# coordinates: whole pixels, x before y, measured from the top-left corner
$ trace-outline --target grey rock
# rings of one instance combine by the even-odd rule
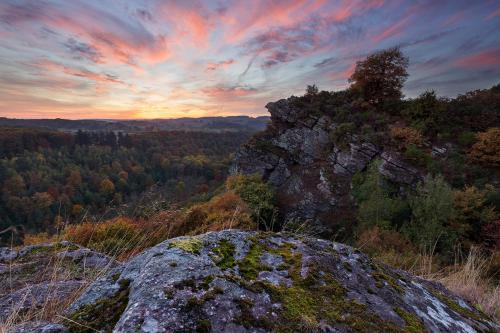
[[[118,264],[114,259],[108,256],[98,252],[85,248],[80,248],[72,250],[72,249],[62,251],[56,254],[56,257],[62,259],[69,259],[76,263],[88,268],[94,268],[103,269],[109,266],[113,266]]]
[[[83,285],[84,281],[77,281],[71,280],[69,281],[47,282],[28,286],[13,292],[5,296],[0,298],[0,321],[4,321],[12,314],[16,312],[21,313],[39,308],[48,302],[48,304],[65,301],[70,295]]]
[[[392,181],[400,184],[413,185],[423,178],[422,177],[417,169],[408,165],[408,164],[403,162],[399,156],[395,153],[389,152],[383,152],[381,155],[382,162],[379,168],[379,172],[386,177]]]
[[[42,321],[30,321],[16,325],[8,330],[7,333],[69,333],[69,330],[61,324]]]
[[[272,123],[265,132],[257,135],[236,153],[233,165],[230,170],[231,174],[257,174],[277,189],[280,214],[286,224],[293,220],[301,221],[322,229],[321,234],[335,234],[339,222],[352,216],[355,205],[351,194],[352,178],[358,172],[363,171],[376,159],[383,160],[378,171],[389,181],[395,183],[403,193],[406,187],[414,187],[423,177],[419,170],[407,164],[397,152],[387,151],[371,142],[366,142],[354,135],[349,138],[346,147],[336,145],[331,138],[337,126],[328,115],[313,115],[295,105],[295,97],[266,104],[271,116]]]
[[[368,332],[405,332],[408,328],[405,318],[413,317],[421,328],[431,332],[465,332],[496,331],[500,328],[466,302],[452,294],[439,285],[416,278],[407,273],[376,264],[367,257],[350,247],[334,242],[312,238],[299,238],[286,234],[259,233],[229,230],[193,237],[183,237],[166,241],[144,252],[97,281],[72,305],[67,314],[72,319],[90,325],[84,319],[106,316],[105,311],[86,312],[84,317],[79,317],[80,309],[93,309],[96,303],[112,300],[127,285],[127,299],[121,299],[123,310],[116,323],[107,322],[115,332],[184,332],[201,331],[224,332],[267,332],[279,330],[325,332],[353,332],[361,326]],[[234,259],[234,266],[215,254],[224,242],[234,244],[234,252],[226,252],[225,257]]]

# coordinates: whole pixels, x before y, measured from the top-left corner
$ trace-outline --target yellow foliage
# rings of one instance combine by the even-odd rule
[[[420,132],[416,129],[408,127],[392,127],[390,131],[390,135],[392,139],[399,149],[402,149],[407,146],[411,144],[417,146],[421,146],[423,143],[423,138]]]
[[[472,160],[476,162],[482,163],[494,166],[500,166],[500,127],[494,127],[489,129],[485,132],[478,133],[476,136],[476,143],[472,146],[468,156]]]

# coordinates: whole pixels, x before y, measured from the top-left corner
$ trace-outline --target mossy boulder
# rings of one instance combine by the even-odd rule
[[[338,243],[312,238],[303,238],[285,234],[249,232],[228,230],[204,234],[195,238],[183,237],[166,241],[142,253],[95,282],[71,307],[66,315],[70,320],[65,325],[73,332],[215,332],[486,332],[498,331],[499,327],[469,304],[438,285],[373,262],[366,256],[350,247]]]
[[[3,321],[10,320],[10,316],[17,313],[20,320],[23,314],[30,312],[34,313],[47,306],[66,305],[75,292],[88,285],[94,276],[119,265],[119,263],[109,256],[102,254],[66,241],[11,248],[0,248],[0,328]],[[26,327],[32,328],[31,324],[20,327],[20,331],[29,331]],[[33,328],[33,332],[37,331]]]

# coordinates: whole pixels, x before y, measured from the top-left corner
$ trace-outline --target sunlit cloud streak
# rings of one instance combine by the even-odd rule
[[[436,89],[438,94],[453,95],[474,89],[490,87],[500,75],[499,45],[500,9],[494,1],[473,2],[468,1],[352,0],[255,0],[251,1],[221,0],[140,0],[136,1],[88,0],[2,0],[0,4],[0,116],[26,117],[105,118],[158,118],[218,115],[266,115],[265,102],[303,93],[306,84],[318,84],[321,89],[331,90],[345,88],[357,62],[372,52],[397,45],[410,57],[410,77],[405,89],[405,95],[411,97],[429,89]]]

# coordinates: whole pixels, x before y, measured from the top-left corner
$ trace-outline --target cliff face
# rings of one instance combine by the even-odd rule
[[[418,170],[403,161],[400,155],[394,151],[360,139],[354,135],[350,136],[347,143],[342,146],[335,144],[332,138],[338,126],[328,115],[308,112],[296,106],[295,96],[265,105],[271,115],[271,123],[266,131],[257,135],[237,152],[231,173],[258,174],[277,188],[278,205],[285,221],[300,220],[328,232],[337,223],[348,218],[353,204],[351,194],[352,179],[356,172],[364,170],[374,159],[380,159],[379,172],[392,182],[402,187],[416,184],[422,177]]]
[[[418,279],[406,273],[377,264],[364,255],[350,247],[330,241],[284,234],[249,232],[227,230],[194,237],[182,237],[166,241],[113,268],[89,287],[71,306],[60,323],[30,322],[15,327],[11,332],[258,332],[496,332],[500,328],[465,301],[451,294],[440,285]]]

